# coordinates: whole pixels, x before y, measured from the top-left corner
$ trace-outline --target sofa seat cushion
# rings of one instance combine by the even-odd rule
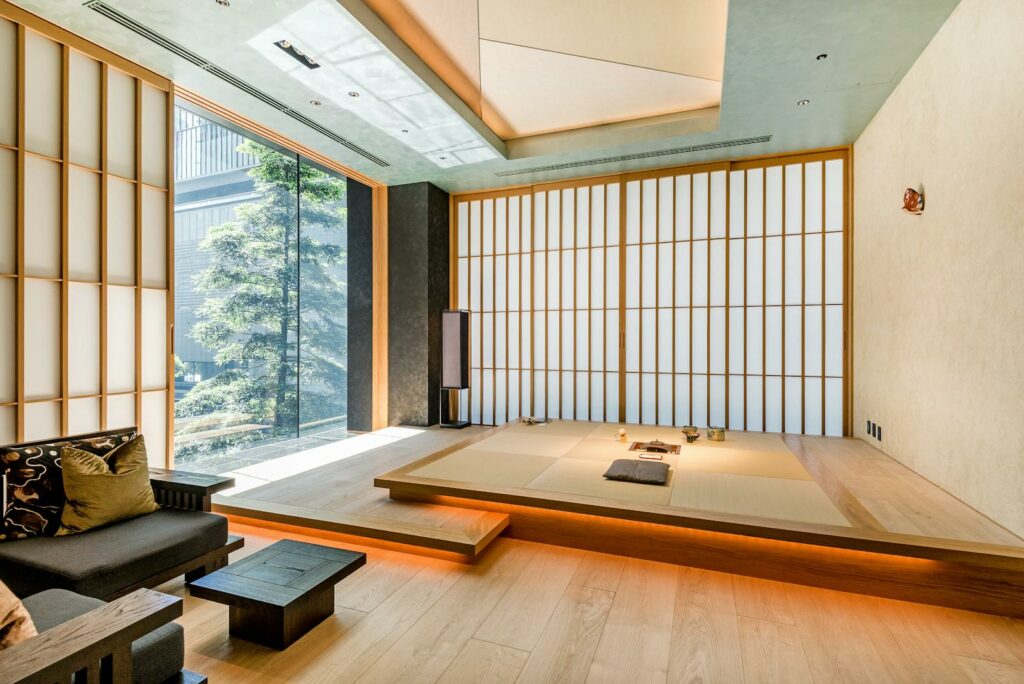
[[[24,597],[47,589],[60,588],[96,598],[106,598],[146,579],[223,546],[227,541],[227,520],[223,516],[199,511],[185,511],[165,508],[144,516],[71,536],[34,538],[0,543],[0,578],[17,596]]]
[[[133,681],[137,684],[156,684],[164,682],[177,674],[184,667],[184,640],[182,627],[172,622],[162,626],[135,641],[132,645]],[[35,594],[24,599],[24,603],[40,633],[50,629],[103,605],[104,601],[60,589],[52,589]]]

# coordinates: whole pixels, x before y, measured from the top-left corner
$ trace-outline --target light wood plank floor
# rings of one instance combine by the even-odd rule
[[[367,547],[368,564],[336,587],[336,614],[283,653],[227,637],[228,607],[189,597],[180,579],[160,588],[185,598],[186,668],[209,675],[211,682],[472,682],[729,682],[1024,682],[1024,621],[876,598],[501,538],[474,566]],[[236,526],[232,531],[247,536],[246,546],[233,561],[284,536],[261,528]],[[287,535],[316,543],[361,548],[318,538]]]

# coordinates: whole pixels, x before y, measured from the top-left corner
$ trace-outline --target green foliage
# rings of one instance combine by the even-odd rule
[[[197,384],[175,405],[178,418],[220,415],[220,426],[257,423],[273,427],[271,434],[294,431],[299,405],[297,386],[301,382],[302,422],[346,414],[346,361],[342,342],[347,334],[345,314],[347,294],[341,273],[346,253],[341,246],[317,240],[346,230],[346,180],[333,176],[249,140],[238,150],[259,160],[249,172],[260,199],[236,208],[236,220],[210,229],[199,248],[212,254],[212,265],[194,277],[195,288],[206,296],[190,334],[197,343],[212,351],[216,362],[226,370]]]

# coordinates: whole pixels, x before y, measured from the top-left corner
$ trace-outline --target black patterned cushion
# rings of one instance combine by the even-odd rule
[[[20,447],[14,444],[0,452],[0,456],[6,488],[5,495],[6,506],[0,531],[0,541],[39,536],[52,536],[59,529],[65,498],[60,457],[62,447],[69,446],[104,457],[119,445],[130,440],[137,434],[133,430],[118,434],[87,438],[55,441],[51,444]]]

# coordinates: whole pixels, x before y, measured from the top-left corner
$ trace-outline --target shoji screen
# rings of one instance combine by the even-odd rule
[[[478,423],[499,424],[520,415],[670,425],[723,425],[732,429],[838,435],[844,431],[845,294],[846,151],[735,163],[715,164],[456,198],[457,306],[471,310],[472,373],[468,419]]]
[[[0,343],[0,444],[131,425],[143,427],[152,464],[166,465],[173,375],[169,346],[171,283],[171,258],[168,242],[170,168],[168,159],[170,83],[24,12],[0,20],[0,218],[0,314],[17,334]]]

